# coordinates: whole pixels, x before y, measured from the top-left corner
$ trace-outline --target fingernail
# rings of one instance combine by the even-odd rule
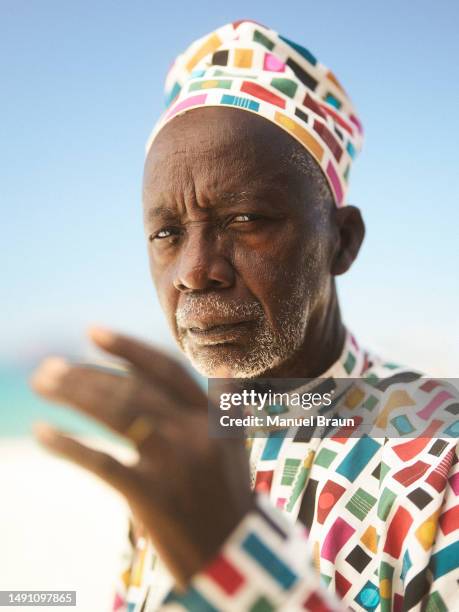
[[[55,441],[57,437],[56,434],[56,430],[51,426],[48,423],[41,422],[33,424],[33,432],[36,438],[41,442],[45,444],[50,444]]]
[[[32,376],[31,381],[32,385],[36,388],[51,390],[56,387],[60,378],[69,371],[70,367],[67,361],[60,357],[51,357],[44,360]]]
[[[106,328],[99,326],[93,326],[89,328],[89,334],[92,339],[99,344],[108,345],[112,344],[115,338],[115,334],[110,330]]]
[[[50,357],[43,361],[42,363],[32,376],[31,381],[31,385],[38,391],[52,391],[56,389],[62,376],[68,372],[70,368],[69,363],[64,359],[60,357]]]

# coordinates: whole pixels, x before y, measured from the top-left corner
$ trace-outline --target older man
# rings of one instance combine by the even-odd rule
[[[208,437],[207,397],[179,365],[149,346],[102,328],[90,333],[97,346],[127,361],[131,367],[125,376],[50,358],[34,376],[34,389],[50,399],[77,407],[136,443],[140,459],[130,467],[44,425],[36,433],[48,447],[98,474],[126,496],[138,521],[131,534],[133,550],[114,609],[138,610],[325,610],[349,607],[358,610],[452,610],[457,605],[459,494],[455,430],[448,420],[458,410],[454,394],[444,385],[371,356],[362,350],[342,322],[334,278],[350,269],[364,238],[364,225],[358,208],[344,205],[350,165],[362,142],[362,128],[350,101],[332,73],[304,48],[252,21],[232,23],[197,41],[178,58],[168,77],[169,105],[149,140],[144,177],[144,218],[152,276],[174,337],[195,368],[207,377],[362,380],[340,399],[342,410],[363,409],[381,433],[389,421],[400,436],[332,433],[322,437],[301,426],[275,430],[251,441],[249,459],[242,439]]]

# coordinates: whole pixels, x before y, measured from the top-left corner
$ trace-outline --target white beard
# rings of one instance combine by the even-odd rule
[[[296,288],[293,294],[281,304],[281,313],[276,322],[276,330],[266,317],[261,304],[257,301],[243,303],[234,301],[229,303],[221,299],[218,294],[192,298],[177,310],[176,316],[179,333],[178,343],[198,372],[207,377],[234,378],[250,378],[257,377],[288,360],[299,348],[304,339],[309,315],[307,289],[307,284],[305,278]],[[190,342],[186,332],[181,330],[180,323],[185,320],[191,312],[198,316],[201,309],[207,313],[211,311],[219,318],[238,317],[257,321],[254,337],[250,347],[243,356],[233,356],[230,351],[223,357],[217,354],[213,355],[206,354]]]

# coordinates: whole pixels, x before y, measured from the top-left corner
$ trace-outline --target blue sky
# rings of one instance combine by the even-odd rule
[[[270,3],[233,1],[225,6],[214,2],[91,1],[3,0],[0,28],[1,120],[0,198],[2,214],[2,303],[0,361],[12,364],[32,360],[47,351],[85,352],[84,329],[90,322],[101,322],[166,345],[170,340],[149,277],[141,220],[140,191],[145,139],[162,109],[164,75],[174,56],[196,38],[229,21],[245,17],[257,19],[307,47],[334,70],[354,100],[366,128],[366,145],[353,170],[349,199],[362,208],[369,232],[358,263],[339,284],[345,319],[363,343],[389,356],[438,373],[457,375],[459,351],[457,241],[459,199],[457,149],[459,138],[459,39],[457,32],[459,5],[456,1],[379,2],[347,1]]]

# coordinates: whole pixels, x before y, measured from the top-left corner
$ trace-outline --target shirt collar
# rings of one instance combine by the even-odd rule
[[[368,365],[367,355],[364,350],[360,347],[352,333],[346,329],[345,339],[342,351],[340,356],[336,362],[322,374],[317,378],[340,378],[357,377],[361,375]]]

